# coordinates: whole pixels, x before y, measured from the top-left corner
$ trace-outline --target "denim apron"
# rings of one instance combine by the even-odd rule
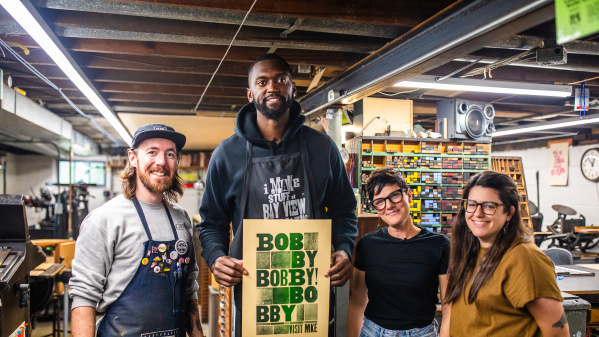
[[[168,206],[164,205],[170,224],[175,239],[170,241],[157,241],[153,240],[144,214],[138,200],[134,197],[133,202],[149,240],[143,243],[143,257],[140,261],[136,273],[123,292],[108,309],[102,319],[98,328],[97,336],[128,336],[161,337],[174,336],[185,337],[186,333],[184,327],[185,319],[184,315],[188,266],[190,262],[191,247],[190,243],[179,239]]]
[[[303,137],[303,133],[300,133],[301,143],[301,152],[288,154],[274,155],[269,157],[253,158],[253,145],[247,141],[246,162],[246,172],[244,178],[244,185],[240,203],[242,219],[319,219],[319,210],[313,177],[306,143]],[[234,288],[235,312],[235,337],[241,336],[242,283],[238,283]],[[243,259],[243,220],[242,220],[234,234],[230,250],[230,256],[237,259]]]

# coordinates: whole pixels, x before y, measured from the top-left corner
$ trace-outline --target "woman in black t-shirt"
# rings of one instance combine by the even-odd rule
[[[390,168],[382,168],[372,172],[367,184],[367,189],[373,205],[379,216],[389,227],[366,235],[357,243],[348,316],[348,337],[367,336],[407,335],[417,337],[430,337],[437,336],[437,328],[434,321],[434,317],[438,300],[437,295],[439,289],[443,300],[447,283],[447,271],[449,256],[449,241],[446,236],[426,230],[413,224],[410,214],[410,204],[412,200],[412,194],[401,174]],[[441,337],[449,337],[449,327],[444,320],[439,333]],[[443,305],[443,317],[449,317],[450,306]]]

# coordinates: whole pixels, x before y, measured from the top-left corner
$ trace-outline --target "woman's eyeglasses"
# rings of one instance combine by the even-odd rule
[[[403,197],[403,192],[407,190],[403,189],[398,189],[398,190],[391,192],[387,197],[374,199],[372,202],[373,207],[377,210],[381,210],[385,208],[386,206],[386,200],[389,200],[391,203],[396,204],[402,201]]]
[[[466,212],[468,213],[472,213],[476,212],[477,209],[479,205],[480,205],[484,214],[489,215],[494,215],[496,212],[498,207],[504,205],[504,204],[489,201],[480,203],[475,202],[477,201],[467,199],[469,200],[463,200],[463,206]]]

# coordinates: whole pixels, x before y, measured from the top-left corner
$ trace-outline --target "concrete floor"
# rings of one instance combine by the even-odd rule
[[[35,329],[32,330],[32,337],[40,337],[53,336],[53,323],[51,317],[47,317],[41,318],[36,319]],[[62,319],[61,320],[60,330],[56,332],[56,337],[63,337],[64,333],[62,329]],[[209,333],[207,324],[202,324],[204,333],[207,336],[211,336]],[[70,329],[71,329],[70,324],[70,319],[68,325],[68,329],[67,336],[71,336]],[[62,317],[62,312],[60,316]],[[100,316],[96,317],[99,318]]]

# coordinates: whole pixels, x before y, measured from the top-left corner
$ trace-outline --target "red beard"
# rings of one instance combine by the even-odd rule
[[[145,171],[138,170],[140,180],[145,187],[152,193],[161,194],[166,191],[171,187],[173,182],[175,178],[170,172],[167,168],[153,167]],[[151,178],[151,172],[163,172],[167,178],[166,180],[160,180],[156,181]]]

